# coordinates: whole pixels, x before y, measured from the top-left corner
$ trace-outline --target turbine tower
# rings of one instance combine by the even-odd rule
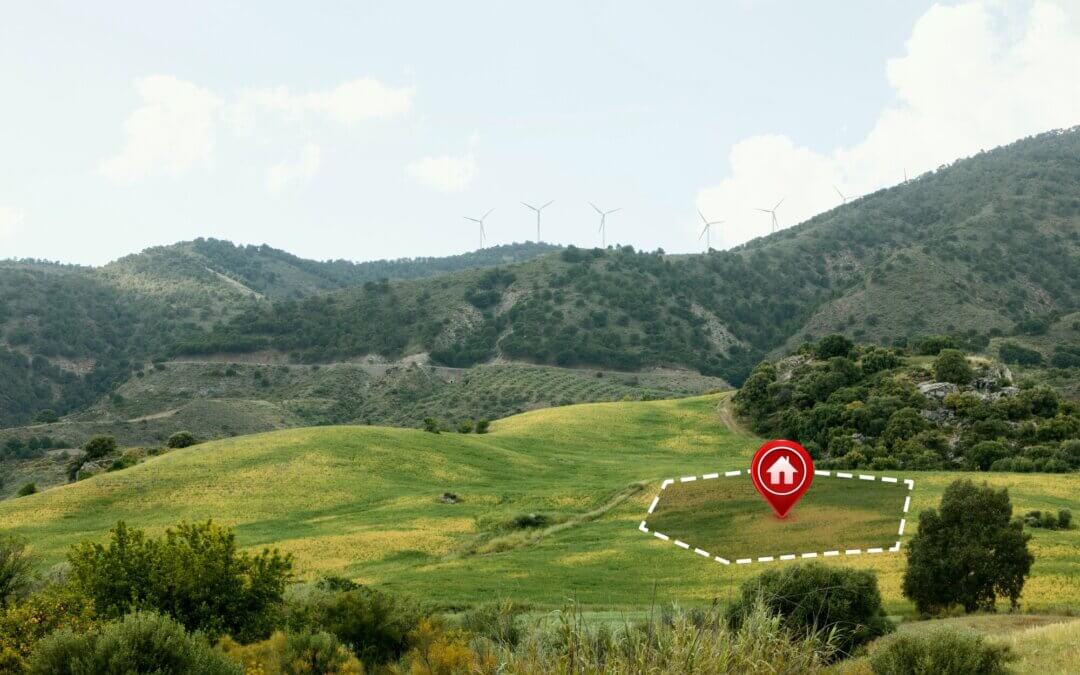
[[[492,208],[487,211],[481,218],[475,218],[464,216],[465,219],[479,224],[480,238],[480,248],[482,249],[484,246],[485,233],[484,226],[484,221],[494,209]]]
[[[600,221],[599,232],[601,233],[602,243],[602,248],[606,248],[606,216],[610,214],[621,210],[621,207],[606,211],[603,211],[593,203],[589,201],[589,203],[600,216]]]
[[[704,227],[699,237],[699,242],[703,235],[706,239],[707,251],[711,249],[711,243],[710,239],[711,235],[711,226],[716,225],[723,224],[724,220],[712,221],[708,221],[702,212],[698,210],[699,215],[704,223]]]
[[[767,209],[757,208],[756,210],[771,214],[771,232],[774,233],[779,230],[779,223],[776,215],[776,211],[785,199],[783,198],[771,209]]]
[[[536,212],[537,243],[540,243],[540,223],[541,211],[549,206],[554,202],[552,200],[539,207],[536,207],[524,202],[520,202],[528,208]]]

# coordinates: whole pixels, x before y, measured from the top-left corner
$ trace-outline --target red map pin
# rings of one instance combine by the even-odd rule
[[[751,476],[756,489],[770,505],[778,517],[784,518],[809,488],[813,480],[814,472],[812,460],[808,452],[798,443],[786,440],[772,440],[763,444],[755,454],[751,464]]]

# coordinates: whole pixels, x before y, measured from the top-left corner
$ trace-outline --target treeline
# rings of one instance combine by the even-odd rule
[[[855,344],[835,334],[802,348],[791,358],[759,364],[734,397],[740,413],[748,419],[755,432],[768,437],[790,438],[803,444],[821,467],[920,470],[959,468],[972,470],[1065,472],[1080,469],[1080,411],[1075,403],[1064,401],[1054,390],[1040,386],[1013,387],[1000,370],[968,361],[958,349],[940,348],[929,370],[908,361],[909,350]]]

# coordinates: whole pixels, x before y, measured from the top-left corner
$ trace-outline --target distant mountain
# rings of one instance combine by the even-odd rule
[[[438,363],[461,366],[498,357],[564,365],[597,365],[631,370],[649,366],[682,365],[738,383],[764,354],[835,331],[863,340],[889,343],[932,333],[953,333],[978,349],[995,336],[1050,322],[1077,308],[1080,288],[1080,130],[1043,134],[956,163],[820,215],[800,225],[729,251],[679,257],[624,248],[584,251],[576,249],[497,269],[456,274],[435,283],[424,281],[354,288],[300,302],[260,305],[178,349],[191,353],[279,350],[307,362],[375,353],[391,357],[427,350]]]
[[[343,261],[321,262],[306,260],[266,246],[238,246],[210,238],[156,247],[97,268],[33,261],[0,260],[0,427],[25,422],[47,408],[61,414],[84,407],[125,380],[145,361],[170,354],[175,343],[192,340],[250,308],[280,299],[297,298],[380,279],[406,279],[437,275],[465,269],[513,263],[559,249],[554,245],[527,243],[501,246],[456,256],[356,263]]]
[[[278,250],[203,239],[145,251],[97,269],[23,263],[0,263],[0,425],[25,420],[45,406],[74,411],[127,378],[137,361],[179,355],[214,355],[215,360],[264,350],[302,363],[321,363],[376,354],[389,359],[426,352],[436,364],[461,367],[493,360],[628,370],[673,366],[693,369],[738,384],[761,358],[835,331],[865,342],[892,343],[930,334],[949,333],[970,349],[981,349],[999,336],[1050,332],[1066,344],[1080,342],[1078,323],[1063,318],[1080,307],[1080,128],[1043,134],[954,163],[897,186],[862,197],[791,228],[728,251],[675,256],[623,247],[587,250],[528,244],[494,248],[454,257],[362,263],[307,261]]]
[[[305,259],[266,245],[236,245],[227,241],[200,238],[193,241],[152,248],[120,259],[102,268],[102,273],[122,283],[145,284],[198,281],[209,286],[225,286],[236,292],[274,299],[296,299],[320,292],[360,285],[367,281],[417,279],[468,269],[488,267],[524,261],[561,248],[552,244],[530,242],[496,246],[455,256],[408,258],[357,263],[345,260],[317,261]]]

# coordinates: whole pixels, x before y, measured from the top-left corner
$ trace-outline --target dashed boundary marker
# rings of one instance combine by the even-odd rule
[[[737,565],[822,557],[851,556],[866,554],[894,553],[899,551],[904,533],[915,480],[892,477],[824,470],[814,470],[815,477],[833,477],[843,479],[855,479],[865,481],[879,481],[884,484],[905,484],[909,493],[905,497],[897,533],[898,538],[892,546],[849,549],[841,549],[735,559],[734,561],[718,556],[657,531],[650,530],[646,520],[641,521],[637,529],[662,541],[669,542],[680,548],[723,565]],[[670,478],[663,481],[659,493],[653,499],[646,514],[651,515],[659,504],[660,498],[667,487],[677,482],[686,483],[702,480],[736,477],[744,475],[743,469],[705,474],[701,476],[684,476],[678,479]],[[749,468],[744,473],[749,477]]]

